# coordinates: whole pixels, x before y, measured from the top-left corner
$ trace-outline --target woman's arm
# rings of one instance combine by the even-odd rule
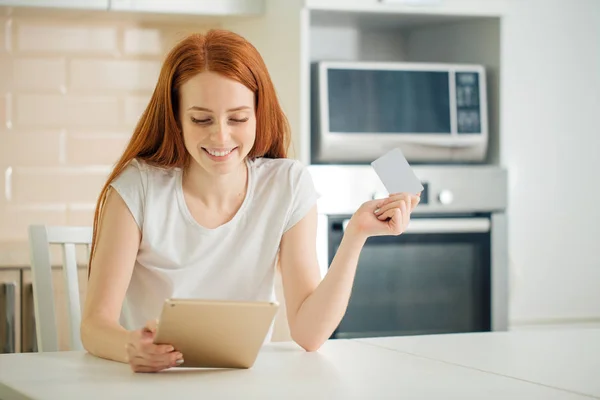
[[[301,346],[308,351],[315,351],[328,339],[339,324],[346,311],[352,288],[360,253],[368,237],[378,235],[399,235],[406,229],[410,218],[410,213],[419,201],[419,197],[400,194],[391,196],[384,200],[371,201],[363,204],[352,217],[345,231],[340,245],[325,276],[321,282],[316,250],[317,211],[316,206],[300,221],[283,235],[281,244],[280,259],[283,285],[291,336]]]
[[[338,325],[346,311],[353,283],[359,256],[366,238],[355,234],[345,234],[327,273],[322,281],[316,253],[317,210],[315,206],[307,215],[286,233],[282,239],[280,257],[283,284],[289,325],[292,338],[307,351],[315,351],[327,340]]]
[[[126,346],[128,342],[130,332],[123,328],[119,323],[122,306],[131,277],[141,238],[141,233],[134,219],[122,198],[115,190],[109,190],[103,209],[103,214],[99,224],[98,238],[91,270],[82,318],[81,331],[81,337],[83,345],[87,351],[99,357],[127,363],[127,353]]]

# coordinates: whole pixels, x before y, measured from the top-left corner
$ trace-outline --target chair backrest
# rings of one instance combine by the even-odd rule
[[[29,229],[29,240],[36,326],[37,347],[39,352],[55,351],[59,350],[58,334],[52,272],[50,245],[57,244],[62,246],[63,262],[62,274],[66,291],[67,315],[71,350],[83,350],[80,335],[81,316],[76,249],[76,245],[86,245],[88,260],[92,237],[92,227],[71,227],[32,225]]]

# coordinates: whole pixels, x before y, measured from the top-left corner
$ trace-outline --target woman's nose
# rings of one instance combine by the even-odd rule
[[[230,128],[226,125],[228,124],[220,124],[216,125],[212,135],[215,140],[219,142],[224,143],[228,142],[231,135],[230,134]]]

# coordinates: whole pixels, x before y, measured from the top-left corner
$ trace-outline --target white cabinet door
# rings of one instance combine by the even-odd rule
[[[148,12],[173,14],[204,15],[256,15],[264,13],[264,0],[171,0],[167,1],[163,0],[112,0],[110,4],[110,9],[116,11]]]
[[[58,8],[78,9],[99,10],[107,10],[108,8],[109,0],[0,0],[0,6],[21,6],[25,7]]]

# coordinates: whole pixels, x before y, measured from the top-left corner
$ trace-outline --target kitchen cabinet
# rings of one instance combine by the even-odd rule
[[[79,9],[90,10],[107,10],[109,5],[109,0],[0,0],[0,6],[30,7],[49,8]]]
[[[90,10],[122,12],[133,12],[138,13],[198,16],[250,16],[263,14],[265,10],[265,0],[0,0],[0,6],[47,8],[71,10]]]
[[[21,313],[22,319],[22,352],[30,352],[37,351],[36,341],[35,320],[35,315],[33,299],[34,294],[32,282],[31,271],[27,269],[22,271],[22,289],[23,291]],[[69,350],[69,334],[65,288],[62,273],[62,269],[57,268],[53,270],[53,282],[56,322],[58,331],[59,350]],[[79,268],[78,274],[79,278],[79,285],[80,303],[83,308],[87,286],[87,272],[86,268]]]
[[[17,269],[0,269],[0,353],[12,353],[20,351],[20,318],[21,288],[20,271]]]
[[[263,13],[264,9],[264,0],[173,0],[168,1],[160,0],[111,0],[109,9],[113,11],[141,12],[175,14],[198,15],[258,15]]]
[[[313,10],[327,10],[339,12],[347,11],[352,12],[403,14],[435,14],[451,16],[451,15],[462,16],[496,16],[503,13],[507,6],[510,0],[488,0],[484,1],[478,0],[306,0],[306,8]]]

